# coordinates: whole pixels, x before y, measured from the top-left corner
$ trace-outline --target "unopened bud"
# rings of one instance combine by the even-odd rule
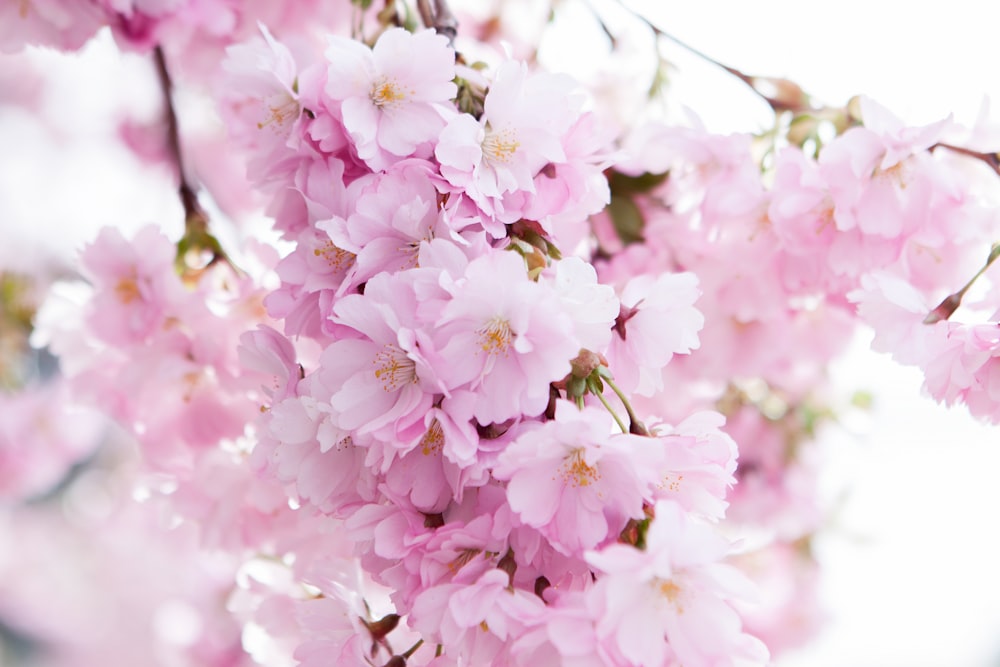
[[[601,359],[599,355],[587,349],[581,349],[579,354],[571,362],[571,375],[575,378],[585,378],[589,376],[602,365]]]

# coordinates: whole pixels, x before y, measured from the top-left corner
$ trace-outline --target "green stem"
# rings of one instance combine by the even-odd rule
[[[642,434],[648,434],[648,432],[636,415],[629,401],[622,391],[614,382],[611,378],[606,375],[602,375],[602,379],[613,391],[618,397],[622,403],[628,415],[633,430],[637,430]]]
[[[623,433],[629,433],[629,429],[624,424],[602,393],[595,391],[593,392],[604,406],[608,410]]]
[[[415,651],[424,643],[424,639],[420,639],[412,646],[405,652],[402,655],[403,658],[408,659],[412,656]]]

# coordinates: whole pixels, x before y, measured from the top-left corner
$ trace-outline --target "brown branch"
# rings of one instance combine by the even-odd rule
[[[948,296],[925,317],[923,324],[934,324],[940,321],[949,319],[954,312],[959,308],[966,293],[973,285],[992,265],[1000,255],[1000,243],[994,243],[985,263],[973,277],[958,291]],[[959,151],[964,152],[964,149]]]
[[[457,35],[458,22],[448,6],[447,0],[417,0],[418,11],[425,26],[433,28],[437,33],[447,37],[450,46],[454,46],[454,40]]]
[[[178,269],[191,275],[197,275],[196,267],[188,265],[188,251],[207,251],[212,255],[205,267],[210,266],[221,260],[225,262],[238,274],[243,273],[222,248],[218,240],[208,230],[208,217],[198,202],[196,190],[187,178],[181,145],[178,120],[173,99],[173,85],[162,48],[158,45],[154,50],[154,59],[158,78],[163,95],[167,126],[167,139],[169,152],[178,173],[178,192],[184,211],[185,232],[177,245],[177,263]]]
[[[186,232],[207,233],[207,217],[198,202],[195,190],[186,177],[180,140],[178,120],[173,101],[173,86],[166,62],[162,47],[158,46],[154,49],[154,58],[158,77],[163,94],[167,125],[167,131],[168,149],[172,159],[177,168],[179,182],[178,193],[184,209]]]
[[[627,6],[622,0],[617,0],[617,4],[647,26],[655,35],[666,39],[699,58],[725,71],[740,80],[769,105],[774,112],[790,111],[798,113],[806,111],[816,111],[805,91],[791,80],[777,77],[766,77],[750,75],[720,62],[655,25],[649,18]],[[592,11],[604,30],[611,37],[613,44],[615,39],[596,11],[591,7]]]
[[[931,146],[928,150],[932,152],[936,149],[941,148],[977,159],[985,163],[995,172],[1000,176],[1000,155],[993,153],[985,153],[972,150],[967,148],[939,142]]]

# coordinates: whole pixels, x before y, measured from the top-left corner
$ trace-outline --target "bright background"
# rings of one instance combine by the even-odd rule
[[[867,339],[861,336],[848,360],[831,371],[843,389],[869,387],[877,397],[869,424],[848,424],[859,438],[841,437],[826,448],[831,464],[823,485],[847,493],[816,546],[823,573],[821,591],[832,620],[815,644],[780,661],[780,667],[996,667],[1000,659],[1000,430],[974,422],[963,409],[947,410],[920,394],[920,374],[866,350]],[[930,123],[953,112],[960,123],[973,124],[986,95],[1000,101],[996,38],[1000,8],[993,3],[962,0],[945,3],[843,0],[835,3],[781,1],[647,2],[644,6],[657,25],[719,61],[751,74],[788,77],[823,102],[840,105],[858,92],[872,96],[910,124]],[[734,78],[668,44],[665,52],[678,67],[671,89],[715,131],[756,130],[769,123],[769,110]]]
[[[1000,440],[997,429],[976,424],[961,410],[947,411],[919,395],[920,375],[865,350],[861,339],[848,361],[830,370],[844,390],[870,388],[877,398],[867,423],[846,423],[845,433],[827,446],[830,462],[822,489],[840,500],[830,526],[816,544],[824,573],[822,595],[832,616],[828,628],[813,646],[780,661],[780,667],[988,667],[1000,665],[1000,483]],[[838,105],[856,93],[868,93],[910,123],[930,122],[953,112],[958,120],[971,124],[986,94],[1000,100],[1000,78],[996,73],[996,32],[1000,13],[985,2],[954,0],[946,4],[847,0],[825,4],[791,1],[651,2],[641,6],[661,27],[717,59],[748,73],[792,78],[822,101]],[[38,110],[55,123],[44,129],[33,118],[34,111],[0,104],[0,267],[23,269],[57,257],[67,258],[104,223],[135,229],[144,223],[181,218],[177,199],[158,171],[143,168],[127,151],[109,151],[106,139],[118,131],[110,112],[124,104],[139,115],[156,113],[159,92],[150,87],[145,63],[119,60],[105,38],[71,59],[52,53],[34,54],[31,62],[54,73],[38,91]],[[691,108],[715,131],[754,131],[769,123],[768,108],[732,77],[668,44],[664,52],[675,65],[670,94]],[[28,79],[24,72],[0,66],[0,102]]]

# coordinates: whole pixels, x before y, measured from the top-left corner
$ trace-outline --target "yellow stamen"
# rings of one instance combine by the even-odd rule
[[[259,130],[269,125],[276,132],[285,131],[287,125],[295,121],[299,116],[301,111],[299,103],[286,93],[272,95],[264,104],[267,114],[264,120],[257,124]]]
[[[477,331],[479,338],[479,342],[483,351],[493,355],[502,353],[506,354],[510,346],[515,335],[511,330],[509,322],[505,319],[501,318],[497,316],[488,321],[484,326]]]
[[[313,250],[315,257],[322,257],[327,263],[333,271],[340,271],[353,263],[356,257],[355,254],[337,247],[332,241],[328,240]]]
[[[405,92],[399,87],[396,81],[382,77],[376,81],[370,92],[370,99],[378,108],[391,108],[398,107],[406,98]]]
[[[568,484],[574,487],[587,487],[594,483],[600,479],[600,472],[595,468],[586,463],[583,457],[583,449],[576,449],[567,457],[563,461],[560,467],[560,473],[564,481]]]
[[[397,390],[405,384],[418,381],[415,369],[415,362],[407,356],[404,351],[392,344],[385,344],[382,350],[376,354],[373,363],[376,367],[374,373],[376,378],[382,382],[384,391],[388,392]]]
[[[520,147],[520,143],[517,139],[513,130],[506,129],[499,132],[488,132],[482,144],[482,149],[484,154],[490,162],[507,164]]]
[[[141,294],[134,276],[123,278],[119,280],[115,287],[115,292],[122,303],[128,304],[141,298]]]
[[[667,474],[659,486],[662,489],[668,489],[673,492],[678,492],[680,489],[680,485],[684,478],[682,474],[675,475]]]
[[[435,419],[431,424],[419,443],[423,454],[428,455],[436,454],[442,450],[444,441],[444,433],[439,421]]]
[[[656,590],[669,604],[673,606],[677,614],[683,614],[685,610],[683,604],[683,589],[672,579],[660,579],[658,578],[653,580],[653,585]]]

